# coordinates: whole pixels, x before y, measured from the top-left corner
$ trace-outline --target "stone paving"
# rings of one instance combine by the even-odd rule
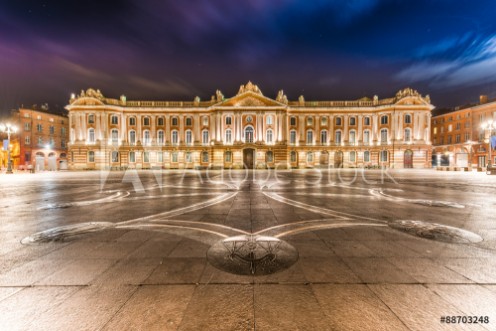
[[[428,170],[361,171],[349,170],[295,170],[278,172],[210,171],[77,172],[0,175],[0,330],[496,330],[496,177],[481,173],[439,172]],[[467,324],[441,323],[441,316],[488,316],[489,323]]]

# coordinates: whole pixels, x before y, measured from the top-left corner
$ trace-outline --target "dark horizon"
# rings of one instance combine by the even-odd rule
[[[88,88],[100,89],[105,97],[118,98],[122,93],[130,99],[147,100],[178,100],[191,101],[196,95],[207,101],[219,88],[227,98],[235,95],[240,85],[250,81],[259,86],[265,95],[274,99],[281,88],[292,101],[304,94],[306,100],[350,100],[377,95],[381,98],[392,97],[400,89],[411,87],[423,95],[429,94],[433,104],[439,108],[454,107],[477,102],[481,93],[496,98],[496,25],[493,19],[496,7],[490,0],[477,2],[440,0],[412,2],[397,0],[316,1],[311,3],[294,0],[265,1],[253,0],[237,3],[224,0],[213,2],[197,0],[185,4],[171,1],[142,1],[114,0],[103,3],[94,0],[74,3],[28,0],[21,3],[11,2],[0,4],[0,109],[4,115],[13,108],[49,103],[50,109],[63,109],[72,94]]]

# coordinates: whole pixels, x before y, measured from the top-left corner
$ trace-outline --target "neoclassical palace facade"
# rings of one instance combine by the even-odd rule
[[[281,90],[275,99],[265,97],[257,86],[249,82],[239,88],[239,93],[228,99],[218,90],[210,101],[202,101],[196,96],[193,101],[131,101],[122,96],[118,99],[105,98],[99,90],[88,89],[77,96],[72,94],[68,107],[70,124],[69,165],[70,169],[181,169],[216,168],[301,168],[375,167],[418,168],[431,167],[431,105],[429,96],[424,97],[412,89],[401,90],[393,98],[381,99],[377,97],[348,101],[306,101],[302,95],[297,101],[289,101]]]

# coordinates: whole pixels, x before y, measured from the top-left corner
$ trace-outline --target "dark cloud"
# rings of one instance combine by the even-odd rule
[[[482,0],[478,2],[442,0],[422,1],[390,0],[281,0],[215,1],[199,0],[179,1],[175,0],[45,1],[24,0],[0,2],[0,106],[3,111],[21,104],[44,103],[64,105],[70,93],[90,86],[101,89],[104,94],[116,97],[122,93],[131,97],[151,99],[192,99],[196,94],[205,100],[219,87],[225,95],[234,94],[242,83],[252,79],[267,95],[274,96],[281,87],[292,100],[303,94],[309,99],[344,99],[376,94],[385,97],[408,85],[431,95],[434,102],[442,106],[454,105],[475,99],[479,93],[489,93],[494,86],[494,39],[496,28],[493,18],[496,10],[492,0]]]

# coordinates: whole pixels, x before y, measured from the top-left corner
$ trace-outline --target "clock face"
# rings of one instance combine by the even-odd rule
[[[246,120],[248,123],[252,122],[252,117],[250,116],[249,115],[246,119]]]

